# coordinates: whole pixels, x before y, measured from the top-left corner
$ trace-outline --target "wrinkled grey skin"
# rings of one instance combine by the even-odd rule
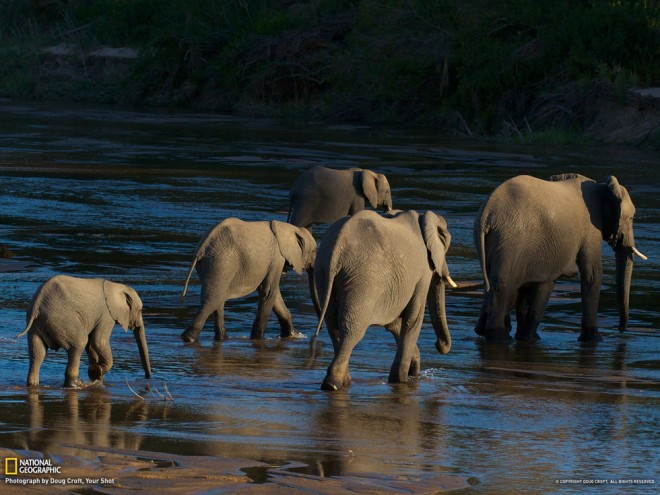
[[[582,306],[581,341],[599,340],[597,314],[602,276],[602,240],[608,242],[615,252],[616,266],[617,297],[620,316],[619,330],[624,331],[628,321],[629,296],[635,244],[633,229],[634,206],[626,189],[612,176],[599,183],[578,174],[563,174],[544,180],[528,176],[515,177],[498,186],[482,206],[474,224],[474,238],[485,281],[485,295],[480,317],[474,332],[491,340],[508,341],[511,328],[509,314],[515,307],[517,319],[516,340],[535,340],[539,338],[536,331],[557,278],[580,273]]]
[[[392,209],[392,200],[389,182],[385,175],[357,168],[342,170],[337,170],[324,167],[316,167],[302,173],[294,183],[290,191],[290,206],[288,222],[300,227],[310,228],[312,224],[325,223],[333,223],[343,217],[364,210],[367,204],[376,209],[381,208],[386,211]]]
[[[132,329],[137,343],[146,379],[150,378],[151,372],[142,313],[142,302],[135,290],[128,286],[101,279],[87,279],[60,275],[51,278],[36,291],[26,315],[27,327],[17,338],[27,333],[30,364],[27,382],[28,387],[39,386],[39,371],[48,349],[56,350],[63,348],[68,354],[68,361],[65,373],[64,388],[80,387],[82,383],[79,377],[80,360],[83,350],[87,352],[89,360],[88,374],[90,379],[102,381],[104,376],[112,368],[113,360],[110,344],[110,335],[116,323],[120,324],[125,330]]]
[[[451,242],[445,219],[430,211],[420,215],[415,211],[402,212],[381,216],[374,211],[365,210],[335,223],[328,232],[319,248],[315,265],[315,281],[318,298],[322,305],[317,334],[325,319],[334,349],[334,357],[322,385],[324,390],[337,390],[350,384],[349,360],[352,350],[362,338],[370,325],[382,325],[393,334],[397,343],[397,351],[389,375],[389,382],[406,382],[409,376],[417,376],[420,368],[420,358],[417,343],[427,301],[437,338],[436,346],[440,353],[450,352],[451,340],[445,313],[445,282],[450,280],[445,255]]]
[[[228,218],[215,226],[202,238],[197,248],[183,290],[182,299],[185,295],[192,272],[195,267],[202,284],[200,309],[192,322],[180,336],[187,342],[196,342],[208,318],[213,314],[215,318],[215,340],[223,340],[227,337],[224,321],[224,305],[227,300],[245,296],[257,290],[259,295],[257,314],[252,327],[251,339],[263,339],[270,314],[274,311],[279,321],[281,337],[290,337],[299,335],[294,331],[291,315],[282,298],[279,287],[280,279],[285,265],[291,266],[297,274],[307,271],[310,278],[316,252],[316,243],[310,232],[284,222],[274,221],[247,222],[234,218]]]

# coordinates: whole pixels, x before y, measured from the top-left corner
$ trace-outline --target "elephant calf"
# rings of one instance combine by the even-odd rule
[[[342,170],[337,170],[324,167],[314,167],[300,175],[293,185],[290,191],[290,208],[288,221],[296,226],[310,228],[312,224],[323,223],[333,223],[343,217],[365,209],[367,203],[374,208],[392,209],[392,200],[389,182],[385,175],[358,168]]]
[[[201,306],[193,321],[181,335],[185,342],[195,342],[208,318],[213,314],[215,318],[215,340],[223,340],[227,337],[224,322],[224,305],[226,300],[243,297],[258,289],[259,299],[257,314],[252,327],[251,339],[263,339],[269,315],[274,311],[280,323],[282,337],[295,336],[291,315],[282,298],[279,287],[281,275],[286,265],[291,266],[298,274],[312,269],[316,253],[316,243],[310,232],[287,223],[278,221],[245,222],[236,218],[228,218],[215,226],[204,236],[198,245],[183,290],[182,299],[185,295],[192,272],[195,267],[202,283],[201,296]]]
[[[90,379],[102,381],[105,374],[112,368],[113,359],[109,341],[113,327],[118,323],[126,330],[130,327],[134,332],[146,378],[150,378],[151,372],[142,313],[142,302],[135,290],[128,286],[101,279],[88,279],[59,275],[47,280],[36,292],[27,313],[27,327],[17,338],[27,333],[30,364],[27,382],[28,387],[38,386],[40,368],[48,349],[57,350],[62,348],[68,352],[68,362],[65,373],[64,387],[79,387],[82,383],[79,377],[80,359],[83,351],[87,352],[89,359],[88,375]]]
[[[415,210],[382,216],[372,211],[363,211],[335,223],[327,233],[319,249],[314,269],[316,290],[322,305],[317,335],[325,319],[334,349],[334,357],[322,385],[324,390],[336,390],[350,384],[351,379],[348,366],[351,353],[370,325],[382,325],[393,334],[397,342],[397,351],[389,375],[389,382],[405,382],[409,376],[417,376],[420,368],[420,357],[417,342],[428,300],[433,327],[437,335],[436,348],[443,354],[450,351],[451,341],[445,313],[445,282],[455,286],[450,277],[445,258],[451,239],[445,219],[429,211],[420,216]]]

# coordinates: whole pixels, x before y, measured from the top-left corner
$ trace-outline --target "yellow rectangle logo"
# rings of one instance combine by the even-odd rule
[[[18,459],[16,458],[6,458],[5,461],[5,475],[17,475],[18,473]]]

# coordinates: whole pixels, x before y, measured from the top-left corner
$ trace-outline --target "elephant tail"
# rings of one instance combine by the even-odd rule
[[[325,316],[329,303],[331,295],[334,279],[334,274],[330,273],[329,272],[328,277],[326,291],[323,303],[320,309],[319,320],[314,336],[312,340],[312,344],[315,342],[322,327],[324,323]],[[318,293],[316,297],[318,300]]]
[[[484,226],[480,224],[479,228],[479,232],[475,236],[477,243],[477,250],[480,264],[484,281],[484,288],[486,293],[490,292],[490,283],[486,267],[485,250],[485,234],[486,234]]]
[[[20,333],[15,336],[16,339],[23,337],[30,329],[38,315],[38,311],[34,311],[31,316],[29,320],[25,329]]]
[[[183,301],[187,292],[188,287],[191,276],[194,269],[199,259],[197,252],[192,262],[185,281],[183,290],[181,296],[181,301]]]

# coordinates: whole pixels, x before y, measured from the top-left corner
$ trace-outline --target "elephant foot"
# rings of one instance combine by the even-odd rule
[[[501,343],[511,343],[514,339],[509,335],[509,331],[505,328],[501,329],[490,328],[492,329],[486,329],[484,336],[488,342]]]
[[[280,322],[280,338],[299,338],[303,335],[295,330],[291,321]]]
[[[96,364],[91,364],[88,368],[88,376],[92,382],[99,380],[98,381],[102,382],[105,371],[100,365]]]
[[[336,391],[340,389],[341,387],[342,386],[333,381],[326,378],[322,383],[321,388],[321,390],[330,391]]]
[[[292,332],[286,333],[281,333],[279,337],[283,339],[287,338],[296,339],[300,339],[305,337],[305,335],[301,333],[294,330],[290,331]]]
[[[216,332],[214,335],[214,341],[217,342],[221,342],[226,340],[227,338],[226,332],[219,332],[221,333]]]
[[[63,388],[67,388],[67,389],[71,388],[75,389],[82,388],[83,384],[79,377],[75,376],[77,377],[66,377],[65,380]]]
[[[388,378],[388,383],[406,383],[408,380],[408,374],[403,377],[399,376],[398,372],[393,374],[391,373]]]
[[[592,327],[583,327],[580,335],[578,338],[579,341],[584,342],[599,342],[603,340],[602,336],[598,330],[598,328]]]
[[[516,341],[522,341],[535,342],[541,339],[538,333],[536,332],[531,333],[527,332],[516,332],[515,337]]]
[[[336,391],[341,389],[350,385],[351,381],[350,375],[347,376],[343,381],[329,375],[324,379],[324,380],[321,386],[321,390],[332,391]]]
[[[181,335],[182,340],[185,342],[190,342],[188,343],[196,342],[198,338],[199,332],[190,329],[186,329]]]

